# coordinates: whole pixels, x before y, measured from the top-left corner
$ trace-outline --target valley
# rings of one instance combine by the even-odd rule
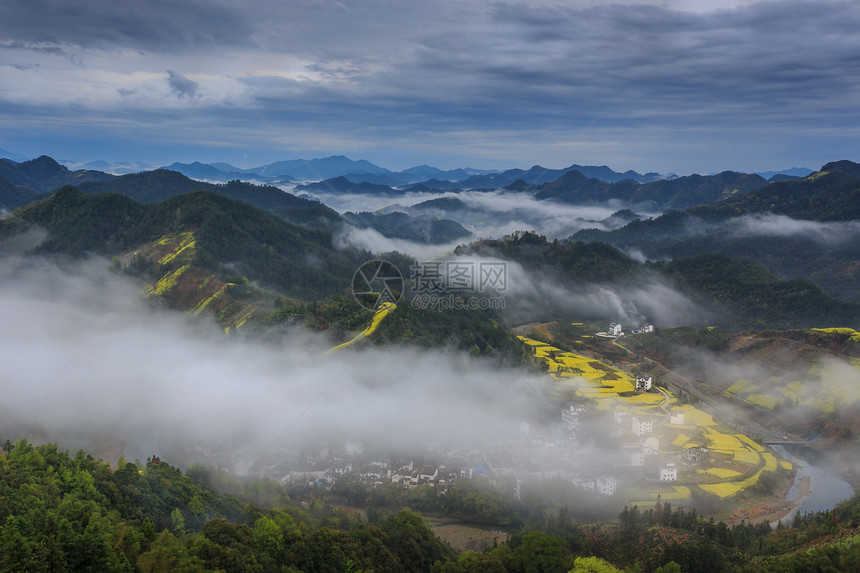
[[[400,2],[170,0],[143,2],[4,2],[0,35],[0,572],[206,573],[788,573],[860,571],[860,1],[847,0],[499,0]]]
[[[433,531],[463,552],[487,559],[521,545],[532,527],[546,536],[567,536],[566,547],[626,564],[643,563],[664,545],[649,546],[648,535],[697,536],[726,560],[751,539],[779,539],[782,526],[813,528],[824,508],[808,511],[823,483],[839,484],[841,514],[853,511],[852,490],[860,484],[857,450],[860,372],[859,304],[848,289],[822,289],[779,249],[758,262],[721,248],[739,238],[716,239],[741,223],[720,216],[732,202],[742,215],[776,184],[724,175],[663,185],[637,182],[634,195],[609,197],[614,203],[577,205],[547,192],[585,183],[579,175],[502,190],[379,190],[370,184],[345,191],[339,211],[279,188],[239,182],[201,184],[166,170],[111,178],[63,172],[44,158],[22,169],[31,180],[42,169],[79,184],[42,192],[0,221],[0,234],[9,246],[0,261],[9,271],[0,291],[8,315],[27,308],[35,330],[22,338],[77,373],[80,364],[98,365],[72,385],[52,387],[19,360],[10,368],[28,391],[9,409],[0,430],[11,436],[8,452],[29,451],[26,440],[86,448],[123,471],[122,457],[133,452],[168,461],[221,492],[265,491],[318,525],[336,514],[342,525],[391,522],[406,508],[432,520]],[[793,181],[779,216],[804,215],[797,197],[837,189],[837,203],[847,196],[853,166],[840,163],[829,171]],[[637,216],[641,192],[680,193],[692,182],[715,206]],[[832,222],[829,211],[807,227],[833,234],[830,253],[844,269],[850,253],[851,220]],[[67,415],[63,407],[80,390],[94,406],[107,399],[125,418]],[[720,246],[665,260],[659,259],[699,231],[701,243]],[[591,193],[630,192],[628,183],[590,182]],[[147,340],[151,361],[127,354],[130,341]],[[369,275],[356,291],[357,270],[369,261],[386,273]],[[645,260],[630,248],[643,235],[654,238]],[[346,210],[366,198],[385,206],[371,213]],[[780,447],[802,444],[810,453],[799,458]],[[751,186],[728,194],[719,186],[740,181]],[[150,387],[169,389],[176,397],[164,403]],[[34,412],[26,406],[44,395],[50,406]],[[179,536],[175,523],[162,516],[159,528]],[[622,539],[638,539],[632,554],[617,548]],[[53,323],[59,319],[82,334],[70,337]],[[181,506],[180,517],[194,523],[192,506]],[[302,189],[329,192],[343,181]],[[488,238],[465,234],[461,230],[493,230]],[[525,221],[536,229],[503,232]],[[39,310],[48,297],[57,316]],[[105,330],[116,340],[108,344],[97,334]],[[702,233],[692,216],[708,222]]]

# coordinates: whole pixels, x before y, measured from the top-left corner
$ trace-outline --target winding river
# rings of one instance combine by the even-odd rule
[[[831,509],[840,502],[852,496],[854,491],[850,484],[841,479],[826,468],[826,460],[817,452],[805,446],[781,446],[777,445],[773,447],[780,455],[794,464],[797,470],[795,480],[786,497],[787,504],[794,504],[801,497],[801,489],[800,484],[804,477],[809,477],[810,485],[808,494],[804,496],[797,507],[793,509],[781,520],[783,524],[790,525],[797,513],[814,512],[822,511]]]

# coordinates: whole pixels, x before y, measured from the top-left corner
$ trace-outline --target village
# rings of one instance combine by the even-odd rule
[[[537,363],[553,380],[552,402],[558,404],[556,413],[542,423],[522,422],[517,432],[479,448],[428,443],[424,451],[405,456],[369,450],[361,441],[307,445],[285,445],[273,454],[264,473],[285,486],[331,488],[342,479],[372,487],[431,488],[443,495],[460,479],[482,480],[517,497],[549,480],[560,480],[574,486],[582,495],[603,498],[612,508],[626,505],[653,506],[659,499],[681,505],[703,497],[721,500],[734,497],[758,483],[764,474],[790,474],[793,468],[767,447],[717,421],[711,415],[691,404],[683,404],[648,374],[633,375],[595,359],[567,352],[538,340],[520,336]],[[618,338],[625,335],[621,325],[614,322],[602,337]],[[643,335],[655,331],[647,324],[630,332]]]

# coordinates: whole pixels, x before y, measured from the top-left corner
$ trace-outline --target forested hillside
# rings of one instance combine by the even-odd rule
[[[171,233],[190,231],[194,233],[196,254],[194,262],[216,272],[222,265],[238,264],[249,277],[274,286],[297,296],[314,298],[346,289],[355,264],[331,247],[331,235],[323,231],[313,231],[297,227],[247,204],[202,191],[174,197],[159,203],[139,203],[119,194],[88,195],[68,186],[45,200],[22,209],[19,214],[22,219],[48,229],[49,237],[37,250],[47,253],[60,253],[77,257],[92,253],[108,256],[127,253]]]
[[[807,278],[816,282],[831,295],[860,303],[860,291],[856,261],[860,259],[860,243],[856,221],[860,218],[860,165],[847,161],[826,164],[822,170],[806,178],[772,183],[744,194],[730,197],[720,202],[667,213],[653,219],[634,220],[622,228],[612,231],[589,229],[578,232],[572,238],[576,240],[605,242],[621,249],[635,250],[652,259],[670,258],[674,259],[712,253],[719,253],[760,263],[781,279]]]
[[[584,284],[604,284],[627,285],[658,276],[674,285],[704,308],[712,312],[716,323],[730,329],[804,328],[820,326],[851,326],[860,321],[860,304],[840,300],[829,295],[811,280],[805,279],[782,280],[756,262],[722,255],[705,255],[679,258],[668,263],[639,263],[614,247],[602,242],[566,241],[551,241],[533,232],[513,234],[501,240],[480,241],[456,250],[460,254],[473,254],[499,257],[517,262],[537,277],[547,277],[573,290]]]
[[[608,183],[587,177],[577,170],[565,174],[554,181],[537,186],[519,186],[517,190],[527,190],[533,192],[538,199],[552,200],[577,205],[603,202],[613,199],[631,203],[650,203],[660,210],[689,208],[698,205],[717,203],[731,197],[738,196],[767,185],[767,181],[758,175],[729,172],[725,172],[714,175],[693,175],[672,179],[655,181],[642,184],[632,180],[624,180],[613,183]]]
[[[311,490],[294,492],[295,500],[276,482],[237,481],[224,473],[193,465],[185,474],[157,456],[131,464],[121,458],[115,468],[80,450],[74,457],[50,444],[38,446],[6,440],[0,454],[0,568],[9,571],[370,571],[455,573],[484,571],[515,572],[618,571],[617,566],[628,570],[718,572],[853,570],[860,564],[860,501],[855,497],[832,511],[803,515],[773,532],[767,524],[740,523],[730,527],[664,502],[646,510],[625,507],[616,524],[589,524],[573,519],[567,509],[532,515],[500,544],[481,551],[468,550],[459,554],[435,536],[421,516],[396,506],[404,500],[387,502],[350,488],[347,474],[333,487],[328,500],[317,498]],[[465,518],[479,518],[484,508],[496,507],[484,516],[491,523],[512,523],[518,510],[489,489],[465,482],[438,503],[419,501],[433,490],[419,487],[412,501],[432,512],[455,513]],[[367,518],[337,507],[348,499],[367,509]],[[375,509],[371,498],[384,505]],[[216,486],[231,493],[217,493]]]

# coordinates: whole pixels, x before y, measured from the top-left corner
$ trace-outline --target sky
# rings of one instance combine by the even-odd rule
[[[0,24],[0,148],[28,157],[44,154],[66,161],[141,161],[151,164],[225,161],[245,169],[278,160],[345,155],[397,170],[424,163],[443,168],[565,167],[573,163],[676,174],[776,170],[799,166],[815,169],[832,160],[860,158],[860,2],[837,0],[643,0],[614,3],[594,0],[541,1],[366,0],[358,3],[317,0],[227,2],[222,0],[83,0],[17,0],[6,4]]]

